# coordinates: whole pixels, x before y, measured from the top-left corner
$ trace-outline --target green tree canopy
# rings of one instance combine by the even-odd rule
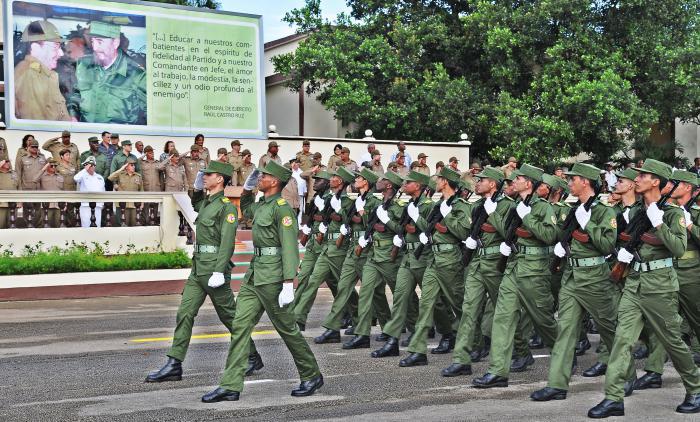
[[[288,12],[284,20],[309,35],[294,52],[273,58],[276,70],[290,77],[287,86],[316,96],[340,121],[358,123],[358,132],[370,127],[379,138],[453,142],[462,131],[469,134],[474,155],[501,161],[511,154],[532,163],[546,164],[580,153],[590,153],[597,161],[605,161],[621,149],[648,144],[652,124],[668,131],[675,118],[697,121],[700,111],[700,3],[696,0],[550,0],[490,1],[426,0],[348,0],[350,15],[340,14],[334,22],[322,20],[320,0],[307,0],[305,6]]]

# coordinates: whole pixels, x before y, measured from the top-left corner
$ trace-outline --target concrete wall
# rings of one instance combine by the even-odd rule
[[[676,138],[680,143],[684,149],[683,155],[692,161],[696,157],[700,157],[700,126],[694,123],[682,123],[678,120],[676,120],[675,129]]]

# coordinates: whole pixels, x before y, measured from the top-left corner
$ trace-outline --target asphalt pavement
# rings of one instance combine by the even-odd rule
[[[479,390],[470,386],[472,377],[442,378],[439,370],[450,363],[450,355],[429,355],[429,365],[415,368],[398,368],[399,358],[371,359],[368,353],[381,344],[373,340],[371,349],[344,351],[339,344],[315,345],[311,339],[323,331],[320,325],[332,304],[328,289],[321,289],[304,334],[311,344],[325,379],[325,385],[316,395],[306,398],[292,398],[289,393],[299,382],[291,357],[265,315],[256,328],[254,338],[266,366],[247,380],[240,401],[204,405],[199,398],[218,384],[228,349],[228,336],[208,300],[195,321],[194,337],[186,360],[183,381],[157,384],[143,383],[146,373],[164,364],[180,299],[178,295],[0,303],[0,421],[176,421],[225,420],[276,421],[280,420],[417,421],[568,421],[587,420],[585,412],[603,398],[603,378],[582,378],[579,372],[594,363],[598,336],[589,336],[595,346],[579,359],[579,368],[573,377],[568,400],[534,404],[528,394],[545,385],[549,356],[548,349],[535,351],[536,364],[524,373],[511,374],[510,388]],[[698,415],[678,415],[673,410],[683,400],[684,390],[673,367],[667,363],[662,389],[637,392],[625,400],[627,417],[616,420],[653,421],[697,421]],[[487,362],[473,365],[474,377],[486,372]],[[373,327],[373,334],[379,333],[378,327]],[[437,337],[429,346],[437,346]]]

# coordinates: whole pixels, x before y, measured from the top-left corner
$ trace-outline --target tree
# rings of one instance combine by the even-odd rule
[[[668,131],[675,118],[695,122],[700,114],[700,4],[695,0],[606,0],[492,1],[426,0],[349,0],[350,15],[340,14],[333,23],[321,18],[321,0],[306,0],[306,6],[288,12],[284,20],[309,35],[294,52],[273,58],[276,70],[288,76],[287,86],[296,92],[303,86],[308,95],[315,95],[340,121],[357,123],[358,132],[370,127],[378,137],[433,141],[454,141],[462,131],[469,133],[475,155],[502,161],[510,155],[541,165],[585,152],[598,161],[606,161],[619,150],[648,144],[652,124]]]
[[[217,9],[220,7],[220,3],[215,0],[148,0],[153,2],[172,4],[176,5],[202,8]]]

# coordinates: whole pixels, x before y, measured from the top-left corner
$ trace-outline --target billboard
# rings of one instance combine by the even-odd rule
[[[146,2],[85,0],[44,0],[22,1],[4,0],[6,124],[10,129],[61,130],[67,129],[79,132],[99,132],[103,130],[160,135],[191,135],[202,133],[212,136],[266,138],[262,21],[260,16],[213,11]]]

